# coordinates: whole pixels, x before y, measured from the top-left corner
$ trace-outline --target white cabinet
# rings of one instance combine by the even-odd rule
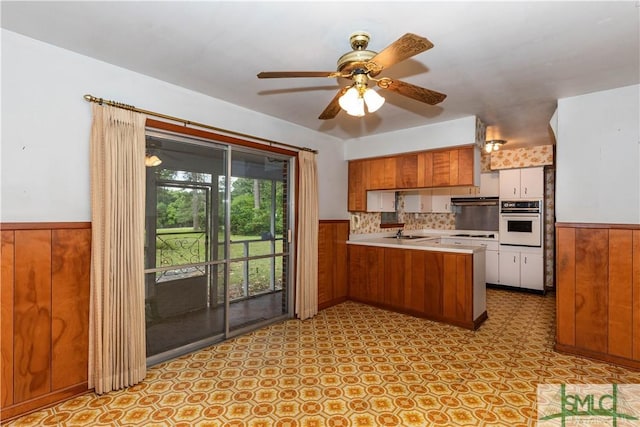
[[[450,195],[453,197],[476,197],[479,191],[479,187],[454,187],[450,189]]]
[[[395,199],[396,199],[395,192],[391,191],[367,191],[367,212],[393,212],[396,210],[396,206]]]
[[[544,289],[544,262],[542,254],[521,253],[520,260],[520,283],[521,287],[529,289],[542,290]]]
[[[499,197],[499,184],[500,180],[499,176],[499,172],[489,172],[480,174],[480,186],[454,187],[449,190],[452,197]]]
[[[520,286],[520,252],[509,251],[501,250],[499,253],[499,284],[518,287]]]
[[[499,254],[499,284],[507,286],[519,287],[542,291],[544,290],[544,261],[542,248],[522,248],[505,246],[501,246]]]
[[[408,192],[404,192],[404,213],[440,213],[444,212],[449,213],[451,212],[451,197],[449,189],[433,189],[429,190],[425,190]]]
[[[489,172],[481,174],[480,182],[481,182],[477,195],[479,197],[498,197],[500,192],[499,185],[500,179],[499,172]]]
[[[485,283],[498,284],[499,282],[499,251],[495,250],[491,250],[487,249],[485,252],[486,268],[485,267],[486,276]]]
[[[451,213],[451,197],[449,189],[431,189],[431,212],[436,213]]]
[[[544,197],[544,176],[543,167],[532,167],[534,168],[512,169],[499,170],[499,186],[500,198],[505,199],[540,199]]]
[[[430,212],[431,206],[431,190],[423,190],[419,191],[403,192],[404,200],[404,213],[417,213]]]

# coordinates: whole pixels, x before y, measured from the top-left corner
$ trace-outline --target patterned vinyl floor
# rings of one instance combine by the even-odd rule
[[[325,310],[313,319],[305,321],[289,320],[151,368],[144,382],[127,390],[99,396],[88,394],[13,421],[8,426],[237,426],[266,427],[431,426],[534,426],[536,417],[536,386],[540,383],[640,383],[640,373],[585,359],[558,354],[553,351],[555,302],[553,294],[542,296],[490,289],[488,293],[488,320],[475,332],[349,302]]]

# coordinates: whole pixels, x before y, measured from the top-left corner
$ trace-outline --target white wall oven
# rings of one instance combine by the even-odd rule
[[[499,237],[500,244],[505,245],[540,247],[542,244],[542,200],[502,200],[500,204]]]

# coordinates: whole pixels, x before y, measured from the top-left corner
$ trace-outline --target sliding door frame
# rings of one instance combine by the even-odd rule
[[[227,176],[231,175],[232,152],[237,151],[257,151],[277,154],[289,158],[290,171],[287,182],[289,196],[287,202],[287,214],[290,219],[287,229],[282,232],[287,234],[284,240],[288,245],[288,249],[282,248],[287,260],[287,313],[272,319],[254,323],[245,327],[240,327],[230,330],[229,319],[230,300],[227,289],[225,289],[225,318],[224,332],[220,335],[216,335],[181,347],[175,351],[170,350],[147,358],[147,366],[166,360],[166,355],[174,352],[176,356],[194,351],[207,345],[237,336],[267,325],[285,318],[294,316],[296,264],[296,244],[297,204],[298,196],[297,189],[298,171],[297,152],[263,143],[245,140],[234,137],[147,118],[146,129],[151,132],[158,131],[168,134],[174,134],[180,137],[192,137],[196,143],[219,145],[227,145],[227,153],[226,160]],[[226,180],[226,199],[224,204],[225,214],[225,261],[213,260],[206,263],[206,268],[210,268],[214,265],[224,265],[225,286],[228,288],[230,277],[230,223],[230,181]],[[210,242],[211,247],[215,242]]]

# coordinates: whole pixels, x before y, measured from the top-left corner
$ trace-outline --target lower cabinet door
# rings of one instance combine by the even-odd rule
[[[486,250],[485,254],[486,260],[486,280],[485,278],[486,283],[496,284],[500,284],[499,263],[499,252],[492,250]]]
[[[499,254],[499,282],[501,285],[520,287],[520,252],[500,251]]]
[[[539,254],[521,253],[521,274],[520,272],[521,280],[521,287],[529,289],[540,290],[544,290],[544,266],[543,255]]]

